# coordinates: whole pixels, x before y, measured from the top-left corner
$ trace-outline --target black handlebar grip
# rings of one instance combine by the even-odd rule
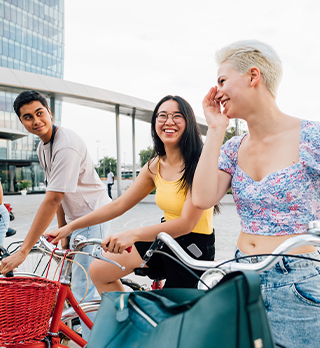
[[[10,255],[4,247],[0,247],[0,260],[1,260],[9,256],[10,256]],[[5,276],[8,277],[13,277],[13,272],[12,270],[8,272]]]

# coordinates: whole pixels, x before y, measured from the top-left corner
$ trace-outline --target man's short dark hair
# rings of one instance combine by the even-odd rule
[[[28,90],[20,93],[15,100],[13,106],[15,112],[20,119],[20,111],[21,107],[34,101],[38,101],[49,111],[49,107],[46,99],[44,95],[37,91],[33,90]]]

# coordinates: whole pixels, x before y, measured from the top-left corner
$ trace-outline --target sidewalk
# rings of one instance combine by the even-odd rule
[[[223,198],[221,205],[221,214],[217,215],[213,217],[213,225],[215,229],[216,239],[216,258],[221,259],[232,258],[238,234],[240,233],[240,220],[236,212],[236,208],[231,195],[228,195]],[[18,230],[16,235],[5,240],[5,247],[12,241],[24,239],[31,225],[38,208],[45,196],[44,194],[34,194],[24,196],[16,195],[4,196],[4,202],[11,203],[16,220],[10,222],[10,227]],[[134,208],[112,221],[111,229],[112,233],[115,233],[139,227],[158,224],[163,214],[154,202],[154,194],[147,197],[149,202],[137,204]],[[57,220],[54,218],[48,229],[50,231],[57,229]]]

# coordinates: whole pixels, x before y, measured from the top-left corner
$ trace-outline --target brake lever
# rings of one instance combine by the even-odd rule
[[[143,261],[140,266],[142,269],[150,259],[152,256],[155,250],[162,249],[164,242],[156,237],[156,238],[150,247],[146,252],[142,259],[143,259]]]
[[[113,264],[118,267],[123,271],[125,270],[125,267],[120,265],[120,264],[114,261],[104,257],[102,254],[103,252],[103,247],[102,249],[101,245],[95,245],[93,249],[92,254],[89,255],[97,259],[106,261],[112,264]]]

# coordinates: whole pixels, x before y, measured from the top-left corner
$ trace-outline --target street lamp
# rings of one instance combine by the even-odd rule
[[[103,176],[105,179],[105,149],[103,149]]]
[[[97,167],[98,175],[100,178],[99,171],[99,150],[100,140],[97,140],[98,145],[97,146]]]

